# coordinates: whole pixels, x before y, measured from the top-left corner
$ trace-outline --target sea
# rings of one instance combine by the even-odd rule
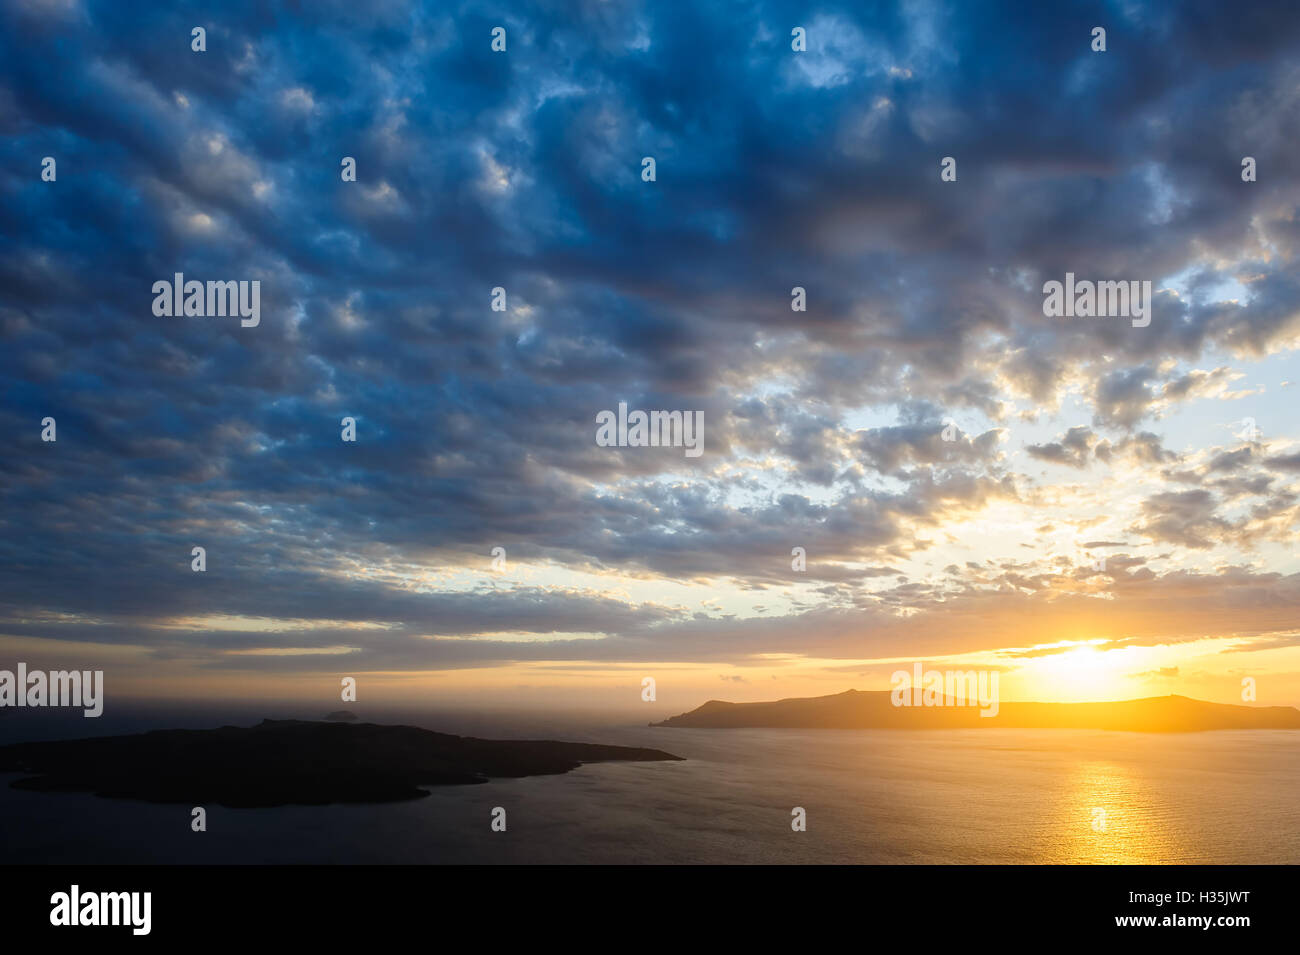
[[[685,758],[680,762],[589,764],[563,775],[494,780],[480,785],[429,788],[427,798],[383,804],[237,809],[207,805],[207,831],[191,831],[191,806],[151,804],[76,793],[34,793],[10,788],[14,774],[0,775],[0,857],[5,863],[318,864],[600,863],[607,864],[1300,864],[1300,730],[1156,734],[1066,730],[979,729],[947,731],[658,728],[621,721],[407,713],[400,721],[442,731],[500,738],[554,738],[658,748]],[[0,741],[181,725],[222,725],[209,714],[190,713],[185,719],[152,714],[87,730],[35,733],[5,719]],[[505,809],[506,831],[492,831],[493,812]]]

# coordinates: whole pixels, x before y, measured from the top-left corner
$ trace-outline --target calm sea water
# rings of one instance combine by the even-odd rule
[[[5,862],[137,863],[1300,863],[1300,731],[1251,731],[1164,735],[1049,730],[895,731],[705,730],[616,727],[562,734],[565,738],[653,746],[687,758],[681,763],[592,764],[568,774],[432,789],[428,798],[398,804],[239,810],[208,806],[208,832],[191,833],[189,807],[16,791],[0,776],[0,845]],[[488,824],[493,806],[507,809],[508,832],[494,834]],[[791,831],[791,809],[806,809],[807,832]]]

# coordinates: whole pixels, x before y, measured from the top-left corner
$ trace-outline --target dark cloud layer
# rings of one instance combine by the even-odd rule
[[[556,568],[738,583],[755,590],[788,582],[791,546],[817,554],[807,578],[826,585],[824,614],[840,614],[879,569],[931,546],[926,535],[998,502],[1027,501],[1031,482],[1008,467],[1002,446],[1010,401],[1053,407],[1083,381],[1092,419],[1026,451],[1037,460],[1079,469],[1130,463],[1178,469],[1151,423],[1170,408],[1227,385],[1229,370],[1180,368],[1211,353],[1259,357],[1300,333],[1297,235],[1300,9],[1294,4],[977,4],[611,3],[535,4],[264,3],[137,5],[6,0],[0,7],[0,408],[0,622],[8,635],[175,646],[159,620],[212,614],[384,624],[368,644],[375,666],[483,660],[770,651],[803,617],[743,625],[576,589],[445,589],[403,577],[413,565],[482,569],[491,548]],[[1178,487],[1145,499],[1134,535],[1195,550],[1221,540],[1276,539],[1294,515],[1295,453],[1226,448]],[[1160,290],[1151,324],[1043,317],[1041,284],[1069,270],[1083,277],[1184,278],[1184,291]],[[631,407],[703,410],[706,453],[596,447],[594,415],[625,400]],[[261,280],[262,323],[152,316],[152,283],[178,272],[192,278]],[[421,658],[427,637],[609,633],[611,644],[462,642]],[[191,650],[256,648],[281,638],[223,633],[184,643]],[[911,580],[871,604],[928,606],[931,582]],[[354,631],[319,629],[301,645],[355,644]],[[1088,50],[1093,22],[1108,25],[1108,53]],[[189,574],[190,547],[207,547],[209,573]],[[809,53],[790,53],[791,26],[809,28]],[[958,182],[939,181],[941,157],[958,157]],[[1257,158],[1260,181],[1240,182],[1241,156]],[[507,26],[508,53],[489,50],[490,29]],[[359,442],[338,440],[343,415],[356,417]],[[57,157],[57,183],[39,180],[41,157]],[[207,53],[190,52],[193,25],[207,27]],[[1232,303],[1213,293],[1226,281],[1249,289]],[[40,442],[43,417],[58,419],[58,443]],[[340,181],[341,157],[356,157],[358,182]],[[657,157],[658,182],[640,181],[644,155]],[[869,408],[887,423],[849,423],[852,410]],[[1249,514],[1222,515],[1226,499],[1252,501]],[[807,289],[807,312],[790,310],[791,287]],[[944,433],[950,414],[986,423]],[[508,290],[507,311],[489,309],[496,286]],[[705,651],[676,636],[695,628]]]

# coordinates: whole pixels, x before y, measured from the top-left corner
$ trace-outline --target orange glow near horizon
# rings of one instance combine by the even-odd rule
[[[230,651],[223,655],[229,667],[215,669],[183,656],[158,661],[141,647],[65,643],[57,646],[34,639],[8,640],[9,654],[33,667],[79,669],[91,666],[105,670],[111,694],[123,699],[242,701],[265,699],[333,706],[342,675],[359,678],[361,704],[526,709],[582,707],[658,715],[684,712],[712,699],[746,702],[829,695],[849,690],[888,690],[894,670],[911,670],[915,662],[934,670],[997,670],[1001,700],[1040,702],[1102,702],[1176,694],[1218,703],[1300,706],[1300,646],[1242,651],[1244,638],[1221,638],[1147,646],[1115,646],[1108,638],[1094,637],[956,655],[851,659],[774,654],[751,657],[745,664],[664,660],[653,662],[560,660],[508,661],[493,665],[413,671],[366,671],[341,648],[307,650],[287,644],[274,653]],[[641,680],[648,675],[656,679],[655,704],[641,701]],[[1256,679],[1257,699],[1242,699],[1242,678]]]

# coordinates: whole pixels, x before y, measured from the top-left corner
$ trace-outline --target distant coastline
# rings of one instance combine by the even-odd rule
[[[889,691],[847,691],[834,695],[752,703],[733,703],[715,700],[651,726],[678,728],[779,728],[874,729],[1035,728],[1092,729],[1141,732],[1190,732],[1237,729],[1300,729],[1300,709],[1283,706],[1257,707],[1212,703],[1175,695],[1114,702],[1070,703],[1002,702],[996,716],[982,717],[977,707],[952,705],[920,706],[894,706]]]
[[[567,773],[585,763],[612,761],[678,761],[682,758],[656,749],[544,740],[490,740],[444,734],[409,726],[330,721],[266,720],[252,727],[227,726],[209,730],[160,730],[132,735],[49,742],[21,743],[0,747],[0,771],[26,774],[10,783],[14,788],[46,792],[91,792],[100,796],[164,803],[210,804],[236,808],[386,802],[421,798],[429,794],[421,786],[477,784],[491,779]]]

